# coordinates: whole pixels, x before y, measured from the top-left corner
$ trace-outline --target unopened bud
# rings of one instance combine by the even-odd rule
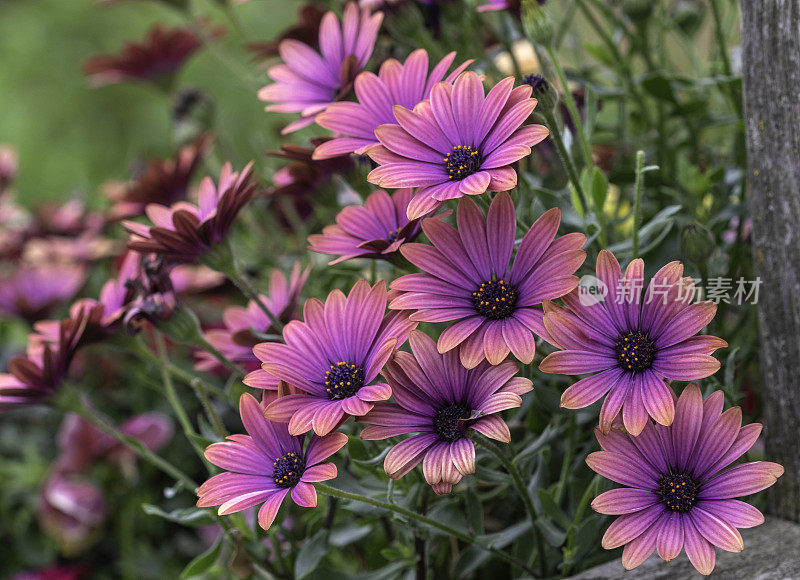
[[[545,46],[552,44],[554,35],[554,23],[547,9],[536,0],[523,0],[521,16],[524,30],[527,36],[536,43]]]
[[[538,100],[538,110],[544,113],[553,111],[558,101],[558,94],[554,87],[541,75],[536,74],[524,76],[523,83],[532,87],[532,96]]]
[[[704,264],[712,254],[715,247],[713,234],[706,228],[697,222],[693,222],[685,226],[682,230],[680,236],[680,246],[683,257],[687,260],[697,264]]]

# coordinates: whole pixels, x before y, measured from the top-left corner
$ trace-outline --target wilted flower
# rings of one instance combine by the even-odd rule
[[[399,479],[422,461],[424,477],[437,494],[449,493],[464,475],[475,473],[475,448],[468,436],[470,428],[489,437],[506,443],[510,442],[510,430],[497,413],[521,405],[521,395],[533,389],[530,379],[515,376],[518,366],[509,360],[494,367],[485,362],[469,370],[462,366],[455,351],[440,354],[431,338],[421,331],[412,331],[409,339],[412,353],[398,351],[382,372],[389,384],[396,402],[380,402],[359,421],[369,424],[359,435],[364,440],[384,439],[411,433],[419,433],[393,447],[386,456],[384,466],[388,477]]]
[[[288,431],[286,425],[269,421],[263,417],[264,408],[250,394],[242,394],[240,401],[240,412],[245,429],[249,435],[231,435],[226,442],[213,444],[206,449],[205,456],[210,462],[226,471],[207,480],[198,490],[198,507],[219,506],[219,514],[224,515],[237,512],[262,504],[258,514],[259,525],[266,530],[270,528],[285,497],[289,493],[296,504],[305,507],[315,507],[317,503],[316,491],[312,483],[336,478],[336,465],[322,461],[341,449],[347,442],[347,436],[340,433],[333,433],[324,437],[312,436],[303,450],[304,436],[293,436]]]
[[[250,180],[252,175],[252,164],[248,164],[241,173],[233,172],[230,164],[226,163],[223,167],[217,186],[209,176],[201,182],[198,193],[199,206],[186,202],[178,202],[169,207],[158,204],[150,204],[144,210],[154,225],[150,226],[132,221],[124,221],[123,225],[131,234],[129,248],[141,253],[155,253],[176,262],[193,262],[223,241],[239,211],[251,199],[256,187]]]
[[[140,43],[130,42],[125,44],[119,54],[93,56],[83,64],[83,73],[89,76],[94,86],[102,86],[133,81],[152,82],[161,86],[170,86],[176,73],[183,65],[202,45],[201,39],[191,30],[184,28],[167,28],[155,25],[148,33],[144,41]],[[212,38],[219,38],[225,31],[221,28],[215,28],[209,33]]]
[[[178,304],[177,296],[172,283],[171,274],[172,265],[156,255],[148,255],[140,266],[136,279],[126,281],[126,287],[133,289],[135,298],[125,306],[122,322],[124,328],[131,335],[138,333],[146,322],[157,325],[169,319]]]
[[[698,387],[692,383],[685,388],[677,402],[674,422],[667,428],[647,421],[639,436],[633,437],[618,426],[605,435],[597,428],[596,435],[603,450],[589,455],[585,462],[597,473],[627,487],[610,490],[596,497],[591,506],[600,513],[621,516],[609,526],[602,540],[603,548],[611,549],[623,546],[622,564],[627,570],[640,566],[655,549],[661,558],[668,561],[678,556],[683,548],[696,569],[707,576],[715,566],[715,546],[731,552],[742,552],[743,540],[737,529],[753,527],[765,521],[759,510],[735,498],[752,494],[771,486],[785,470],[777,463],[758,461],[727,467],[753,446],[761,431],[760,423],[741,427],[742,413],[738,406],[723,412],[724,394],[718,390],[704,401]]]
[[[37,267],[20,266],[7,278],[0,280],[0,314],[18,316],[32,323],[46,317],[54,307],[72,298],[84,284],[86,279],[86,271],[83,266],[73,265],[56,266],[45,265]]]
[[[381,125],[374,131],[381,144],[367,152],[380,166],[369,173],[368,180],[384,188],[419,187],[407,211],[410,219],[419,218],[445,201],[467,195],[478,195],[487,191],[505,191],[517,185],[517,175],[511,164],[530,154],[530,147],[544,139],[549,133],[546,127],[534,124],[521,127],[536,105],[528,84],[513,89],[514,77],[509,77],[501,81],[484,96],[483,82],[475,72],[467,71],[458,76],[454,83],[440,82],[433,87],[430,98],[415,106],[413,111],[396,105],[394,111],[398,124]]]
[[[74,555],[83,551],[98,539],[98,534],[107,514],[106,502],[101,490],[88,481],[69,478],[62,474],[57,473],[47,480],[41,492],[38,509],[39,522],[44,531],[55,539],[60,551],[68,555]]]
[[[393,58],[384,61],[378,74],[363,71],[356,79],[354,85],[357,102],[344,102],[334,103],[316,117],[316,124],[335,132],[337,137],[318,146],[314,154],[314,159],[323,159],[350,153],[365,154],[368,149],[379,144],[374,132],[379,125],[396,123],[393,107],[397,105],[410,109],[429,97],[432,87],[444,78],[457,53],[451,52],[428,73],[428,54],[423,48],[411,53],[403,65]],[[451,82],[473,61],[469,60],[460,65],[446,77],[445,82]]]
[[[227,308],[223,314],[224,329],[209,330],[205,334],[206,340],[232,362],[243,365],[246,370],[253,370],[261,365],[253,353],[253,347],[263,341],[263,334],[279,334],[279,329],[273,328],[271,320],[256,302],[251,299],[245,307],[235,306]],[[269,294],[260,296],[262,302],[276,318],[285,323],[294,318],[298,298],[309,275],[309,269],[301,270],[300,264],[296,262],[289,279],[277,268],[272,271],[270,281]],[[198,360],[195,366],[201,370],[215,370],[221,368],[219,361],[208,352],[202,350],[197,353]],[[260,376],[268,375],[264,371],[254,370],[255,380]],[[270,382],[277,390],[277,379]]]
[[[9,373],[0,375],[0,411],[38,404],[56,392],[61,386],[68,373],[70,364],[81,342],[89,314],[87,310],[81,310],[77,315],[59,322],[57,326],[57,335],[54,341],[47,336],[33,333],[28,337],[27,354],[12,358],[8,366]]]
[[[421,231],[419,220],[409,220],[407,216],[407,207],[414,193],[412,189],[401,189],[390,195],[382,190],[376,190],[370,194],[363,206],[352,205],[344,208],[336,217],[336,225],[325,226],[322,234],[309,236],[309,249],[322,253],[340,255],[330,265],[352,258],[392,259],[402,244],[413,241]]]
[[[355,284],[347,297],[338,289],[331,292],[325,303],[315,299],[306,300],[303,321],[292,321],[284,329],[285,344],[263,343],[254,347],[254,353],[263,362],[262,369],[300,392],[280,397],[268,405],[265,416],[271,420],[289,423],[289,433],[300,434],[313,429],[317,435],[326,435],[335,429],[350,416],[362,416],[372,408],[374,402],[389,399],[392,390],[384,383],[372,383],[394,351],[403,344],[416,323],[409,321],[406,313],[396,312],[385,315],[387,296],[385,284],[381,282],[372,287],[363,279]]]
[[[626,430],[636,437],[645,426],[649,416],[662,425],[671,425],[675,412],[673,398],[665,380],[693,380],[710,376],[719,369],[720,363],[710,354],[728,343],[714,336],[694,336],[712,320],[716,312],[716,305],[709,301],[690,303],[694,290],[692,280],[682,278],[683,266],[678,261],[669,263],[656,273],[643,297],[644,262],[640,259],[632,260],[623,276],[618,262],[611,252],[602,249],[597,259],[596,270],[601,300],[580,288],[563,297],[566,309],[547,302],[544,306],[545,339],[563,350],[548,355],[539,366],[543,372],[573,375],[592,374],[569,387],[562,395],[561,406],[572,409],[588,406],[607,394],[600,413],[600,428],[606,434],[611,427],[612,421],[621,411]]]
[[[509,265],[515,242],[516,213],[510,197],[505,191],[494,198],[486,217],[471,199],[462,199],[457,208],[458,230],[440,220],[423,220],[422,229],[433,245],[406,244],[399,251],[423,272],[403,276],[391,282],[392,291],[400,294],[390,302],[390,308],[402,310],[415,309],[412,320],[430,322],[458,321],[443,331],[438,342],[439,352],[446,352],[460,345],[460,360],[468,368],[473,368],[485,358],[492,364],[499,364],[512,352],[521,362],[531,363],[535,352],[535,340],[532,333],[542,334],[542,310],[537,307],[544,300],[560,297],[575,288],[580,280],[573,274],[584,261],[586,254],[581,248],[587,238],[581,234],[571,234],[556,238],[560,220],[560,210],[551,209],[538,219],[523,238],[512,264]]]
[[[273,104],[266,106],[267,111],[302,114],[300,118],[283,129],[283,134],[298,130],[311,124],[315,115],[348,93],[356,76],[365,66],[372,52],[383,16],[380,12],[371,15],[369,9],[360,11],[355,3],[351,2],[346,6],[341,25],[333,12],[325,13],[319,29],[319,53],[298,40],[286,39],[280,43],[279,50],[283,63],[270,68],[268,74],[274,83],[261,89],[258,96],[262,100]]]
[[[127,184],[116,185],[108,191],[108,196],[113,204],[109,211],[110,219],[122,219],[134,217],[142,214],[146,206],[151,203],[159,203],[163,205],[169,205],[186,198],[189,184],[193,174],[209,151],[213,143],[213,138],[207,134],[202,134],[194,142],[179,149],[174,156],[164,160],[154,159],[149,161],[141,175]]]

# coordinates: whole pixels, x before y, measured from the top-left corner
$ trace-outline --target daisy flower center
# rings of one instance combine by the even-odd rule
[[[277,487],[286,488],[294,487],[300,480],[305,469],[305,461],[300,454],[292,452],[288,452],[273,462],[273,478]]]
[[[397,228],[397,229],[390,231],[387,235],[385,239],[385,241],[386,241],[390,244],[394,243],[399,237],[402,228]]]
[[[448,442],[453,442],[463,437],[464,430],[467,421],[471,415],[471,410],[468,404],[460,403],[456,403],[441,407],[434,413],[434,429],[440,440]]]
[[[347,398],[352,396],[362,388],[364,384],[364,374],[361,366],[341,361],[330,365],[330,369],[325,374],[324,384],[326,392],[331,400],[337,400]]]
[[[482,163],[482,159],[477,148],[467,145],[459,145],[454,147],[452,152],[446,154],[444,160],[449,179],[461,180],[479,171]]]
[[[517,292],[515,287],[506,283],[503,279],[483,282],[472,294],[472,302],[475,309],[478,313],[492,320],[497,320],[509,317],[514,312],[517,299]]]
[[[616,343],[616,350],[618,359],[622,368],[634,373],[643,371],[651,368],[655,353],[654,343],[648,338],[647,334],[637,330],[635,331],[630,331],[619,338]]]
[[[682,513],[687,513],[694,504],[698,491],[698,486],[692,478],[685,474],[667,474],[661,476],[659,480],[659,488],[657,492],[662,501],[670,511]]]

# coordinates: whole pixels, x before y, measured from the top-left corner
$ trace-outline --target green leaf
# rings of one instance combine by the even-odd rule
[[[483,533],[483,508],[480,499],[474,489],[471,486],[464,495],[466,506],[466,512],[470,526],[474,534],[479,535]]]
[[[221,534],[212,547],[192,560],[183,570],[180,575],[181,580],[193,577],[201,574],[205,572],[213,566],[217,560],[222,546],[222,536]]]
[[[565,529],[569,527],[572,522],[556,503],[553,497],[553,491],[549,491],[540,487],[537,491],[543,510],[548,517]]]
[[[542,532],[547,543],[554,547],[558,547],[562,545],[566,538],[566,532],[557,527],[548,519],[540,516],[536,521],[536,525]]]
[[[328,545],[328,530],[321,530],[313,536],[305,540],[298,554],[295,564],[295,579],[301,580],[315,570],[326,553]]]
[[[159,507],[154,505],[145,503],[141,505],[143,510],[146,514],[157,516],[172,522],[186,526],[197,527],[216,524],[216,521],[210,511],[196,508],[186,508],[174,510],[170,512],[166,512]]]
[[[362,539],[369,535],[373,529],[373,525],[348,525],[332,530],[329,537],[330,544],[337,547],[343,547]]]
[[[591,187],[590,191],[596,208],[598,212],[601,212],[604,206],[609,186],[608,180],[603,172],[598,167],[593,167],[592,170]]]

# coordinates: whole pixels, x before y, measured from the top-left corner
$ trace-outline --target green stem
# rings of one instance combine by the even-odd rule
[[[586,167],[591,167],[593,163],[590,145],[576,104],[571,92],[563,69],[551,43],[546,48],[547,53],[562,87],[565,103],[573,120],[580,143],[584,158]]]
[[[644,178],[643,166],[644,162],[644,151],[640,150],[636,153],[635,172],[634,209],[633,239],[632,240],[632,257],[637,258],[639,254],[639,231],[642,219],[641,212],[641,202]]]
[[[718,45],[724,73],[727,77],[732,77],[733,73],[725,38],[725,33],[719,5],[719,0],[711,0],[711,5],[713,17],[715,38]],[[742,105],[741,101],[733,85],[729,83],[729,96],[733,104],[739,118],[743,117]]]
[[[196,442],[197,434],[178,396],[167,365],[168,360],[165,341],[162,334],[157,333],[156,342],[158,352],[158,356],[161,366],[162,379],[164,386],[164,392],[180,423],[185,435],[201,458],[205,456],[203,451]]]
[[[121,432],[113,423],[91,407],[88,401],[79,395],[71,398],[65,397],[60,397],[60,405],[63,410],[73,412],[79,415],[138,454],[145,460],[163,472],[182,484],[188,489],[194,490],[199,486],[190,477],[166,460],[152,452],[139,441]]]
[[[133,349],[138,356],[155,364],[164,365],[174,377],[187,384],[191,384],[192,381],[197,381],[201,383],[203,388],[206,392],[213,392],[216,396],[224,397],[225,393],[217,387],[203,381],[198,377],[169,361],[165,362],[155,355],[143,344],[141,340],[135,340]]]
[[[330,496],[353,501],[357,501],[396,513],[426,525],[440,530],[464,542],[481,548],[519,568],[529,574],[535,575],[534,571],[516,557],[496,548],[482,545],[477,538],[446,525],[438,521],[402,507],[396,504],[392,504],[366,496],[356,494],[337,489],[321,483],[314,483],[317,490]]]
[[[228,434],[219,416],[212,406],[210,401],[201,381],[194,379],[189,384],[203,407],[206,415],[220,439],[225,439]]]
[[[574,456],[575,446],[575,436],[576,426],[575,415],[571,414],[569,422],[568,431],[569,432],[567,446],[563,460],[558,485],[555,491],[554,500],[557,505],[561,503],[566,489],[566,481],[569,474],[569,469]]]
[[[591,206],[588,198],[582,186],[575,166],[564,144],[563,135],[553,112],[548,112],[542,115],[544,121],[552,135],[552,140],[555,146],[560,159],[570,181],[578,194],[578,200],[580,204],[579,212],[585,219],[586,213]]]
[[[475,435],[472,440],[477,443],[492,453],[502,464],[511,477],[514,485],[518,493],[522,500],[531,522],[532,528],[536,539],[539,558],[540,569],[542,576],[547,576],[547,562],[542,535],[536,524],[538,514],[533,503],[526,485],[518,468],[508,456],[502,451],[498,445],[483,436]]]
[[[595,494],[602,478],[596,474],[587,487],[579,502],[574,519],[567,532],[566,546],[563,551],[565,556],[565,561],[561,571],[564,576],[568,575],[573,563],[572,560],[575,549],[574,545],[579,525],[588,506],[592,498]]]

